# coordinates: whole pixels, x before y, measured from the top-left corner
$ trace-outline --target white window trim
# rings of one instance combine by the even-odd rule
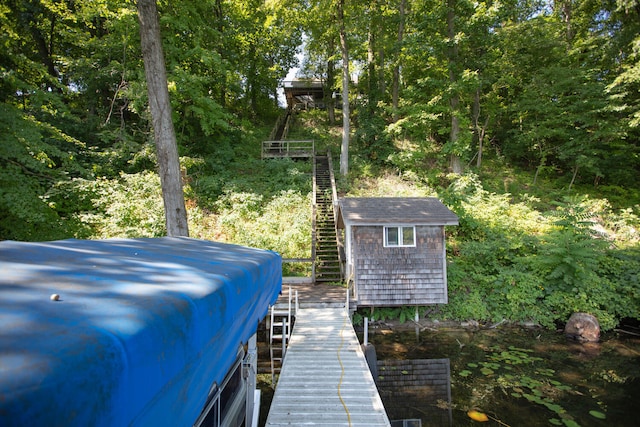
[[[415,225],[389,225],[383,227],[383,241],[384,247],[394,248],[403,247],[416,247],[416,229]],[[388,232],[387,230],[392,228],[397,229],[399,240],[398,245],[390,245],[388,242]],[[406,244],[402,241],[403,237],[403,228],[412,228],[413,232],[413,242],[410,244]]]

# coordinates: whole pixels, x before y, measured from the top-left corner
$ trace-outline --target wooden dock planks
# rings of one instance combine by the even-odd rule
[[[343,308],[309,308],[300,310],[297,314],[294,328],[267,420],[266,426],[366,426],[391,426],[380,397],[350,320]]]

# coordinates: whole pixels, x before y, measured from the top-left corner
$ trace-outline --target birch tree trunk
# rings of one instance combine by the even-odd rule
[[[329,121],[330,126],[335,124],[335,100],[333,96],[333,89],[335,74],[335,70],[334,61],[331,55],[335,47],[335,39],[332,37],[330,44],[329,50],[328,50],[330,58],[327,62],[327,85],[325,96],[328,113]]]
[[[455,147],[459,137],[460,130],[459,117],[459,95],[455,89],[454,90],[450,100],[451,116],[451,123],[450,140],[453,151],[450,156],[450,167],[453,173],[458,174],[462,174],[462,167],[460,157],[455,152]],[[448,0],[447,3],[448,8],[447,13],[447,17],[448,35],[451,46],[449,53],[449,76],[450,84],[454,86],[457,79],[455,71],[457,63],[458,49],[457,43],[455,40],[455,12],[456,0]]]
[[[160,32],[156,0],[138,0],[138,16],[140,24],[141,48],[144,62],[150,108],[158,162],[158,167],[161,183],[168,236],[188,236],[188,226],[175,132],[172,120],[165,65]]]
[[[344,0],[339,0],[338,5],[338,18],[340,30],[340,41],[342,57],[342,109],[343,121],[342,140],[340,162],[340,173],[344,176],[348,176],[348,162],[349,140],[350,127],[349,118],[350,114],[349,109],[349,61],[344,18]]]

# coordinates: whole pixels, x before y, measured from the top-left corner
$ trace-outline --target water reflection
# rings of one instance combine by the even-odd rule
[[[467,426],[478,425],[467,413],[471,410],[481,411],[490,418],[483,426],[539,427],[551,425],[579,426],[583,427],[636,426],[638,421],[634,410],[640,400],[640,336],[610,332],[602,335],[600,343],[582,344],[566,339],[560,331],[550,331],[534,328],[505,327],[495,328],[424,328],[419,331],[394,329],[379,323],[369,333],[369,342],[377,349],[378,389],[390,417],[394,420],[422,420],[398,425],[445,426]],[[418,380],[438,377],[436,361],[442,361],[439,384]],[[429,363],[434,363],[432,374],[427,373]]]
[[[450,362],[448,358],[441,359],[385,360],[377,360],[378,375],[377,380],[377,385],[387,413],[392,422],[392,427],[418,427],[428,425],[421,423],[423,419],[428,420],[429,426],[452,426],[450,367]]]

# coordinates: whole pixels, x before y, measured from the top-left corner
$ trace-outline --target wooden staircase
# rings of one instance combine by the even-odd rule
[[[341,264],[339,254],[334,207],[330,167],[328,156],[315,156],[315,203],[316,207],[315,212],[315,236],[316,240],[315,259],[315,282],[333,282],[338,283],[342,282]]]

